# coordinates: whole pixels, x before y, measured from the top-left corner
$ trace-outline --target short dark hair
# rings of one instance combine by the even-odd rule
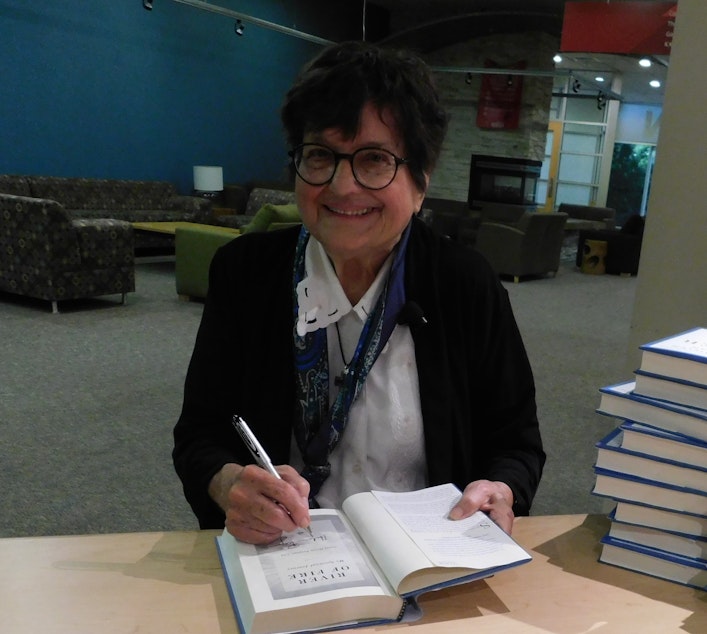
[[[389,110],[393,116],[404,144],[409,170],[417,187],[424,192],[426,184],[425,175],[434,171],[446,133],[448,117],[441,103],[428,66],[417,56],[409,52],[385,48],[365,42],[346,42],[329,46],[304,67],[286,96],[281,114],[288,142],[293,147],[300,145],[306,132],[337,128],[353,139],[359,128],[361,111],[366,103],[371,102],[380,111]]]

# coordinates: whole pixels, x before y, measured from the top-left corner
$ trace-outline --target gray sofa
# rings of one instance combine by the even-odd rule
[[[211,202],[204,198],[178,195],[175,188],[171,183],[160,181],[135,181],[131,180],[42,176],[0,175],[0,193],[50,200],[59,203],[72,219],[94,219],[111,218],[128,222],[183,221],[207,223],[211,220]],[[141,232],[135,236],[137,247],[165,246],[172,243],[172,238]]]
[[[616,229],[616,212],[614,208],[564,203],[561,203],[558,208],[558,212],[562,213],[566,213],[568,217],[566,230],[612,230]]]
[[[295,195],[292,185],[287,183],[251,183],[244,185],[227,185],[224,193],[226,206],[234,210],[234,213],[226,215],[217,215],[211,220],[211,224],[240,229],[252,222],[257,212],[266,205],[290,205],[295,203]]]
[[[50,301],[54,312],[58,312],[58,301],[119,294],[124,302],[126,293],[135,291],[133,228],[130,223],[109,218],[93,219],[74,219],[57,201],[0,193],[0,291]]]

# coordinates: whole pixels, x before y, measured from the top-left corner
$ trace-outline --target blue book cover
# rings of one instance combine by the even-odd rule
[[[627,420],[631,420],[701,440],[707,442],[707,411],[697,408],[680,405],[635,394],[635,380],[607,386],[600,388],[601,398],[597,412],[602,414]]]
[[[707,492],[707,467],[693,465],[674,459],[665,458],[624,448],[623,443],[624,430],[620,427],[613,430],[605,437],[596,443],[598,452],[595,467],[657,481]]]
[[[672,377],[666,377],[640,369],[635,371],[635,379],[636,383],[634,393],[639,396],[661,400],[680,405],[707,410],[707,385],[684,379]]]
[[[642,523],[638,523],[634,521],[628,521],[621,519],[617,519],[616,512],[616,507],[607,515],[613,524],[609,534],[613,536],[612,530],[617,526],[626,526],[662,534],[688,539],[694,543],[699,545],[701,549],[707,551],[707,535],[703,534],[697,534],[694,532],[687,532],[683,530],[653,527]],[[705,559],[705,555],[697,558],[701,559]],[[626,541],[635,541],[630,539],[626,539]],[[686,514],[680,514],[683,516]]]
[[[689,360],[707,364],[707,328],[700,327],[696,327],[683,332],[656,340],[639,346],[640,350],[671,356],[676,358]]]
[[[662,530],[666,532],[684,535],[698,536],[707,540],[707,518],[694,514],[659,508],[642,504],[624,501],[618,501],[611,513],[611,519],[625,524],[629,524]]]
[[[649,372],[662,376],[684,379],[702,385],[707,385],[707,328],[699,327],[681,333],[650,342],[638,347],[642,351],[640,367],[642,371]]]
[[[692,488],[667,483],[652,479],[595,467],[596,481],[592,493],[599,496],[611,498],[617,501],[623,501],[630,502],[707,517],[707,492]]]
[[[649,455],[703,468],[707,468],[707,441],[702,441],[698,439],[629,420],[624,420],[619,426],[622,432],[621,446],[625,449]]]
[[[601,539],[602,549],[599,561],[652,576],[707,591],[707,561],[684,556],[626,541],[612,538],[608,535]]]

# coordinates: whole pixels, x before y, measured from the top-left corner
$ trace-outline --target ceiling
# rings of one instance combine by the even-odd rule
[[[417,49],[424,53],[472,38],[498,33],[541,31],[560,37],[565,0],[371,0],[371,3],[388,11],[390,18],[390,34],[382,40],[386,44]],[[563,61],[555,64],[556,70],[565,76],[570,75],[578,80],[582,92],[604,90],[609,97],[616,96],[610,89],[612,80],[619,77],[621,84],[621,99],[631,103],[662,104],[668,65],[668,56],[651,56],[651,68],[643,68],[638,63],[638,56],[591,53],[562,53]],[[657,79],[661,84],[659,88],[649,86],[650,79]],[[603,84],[594,79],[600,76],[605,78]]]

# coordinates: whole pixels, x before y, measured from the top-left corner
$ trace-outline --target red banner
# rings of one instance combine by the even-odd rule
[[[492,129],[515,129],[519,126],[523,81],[523,75],[489,74],[482,77],[476,123],[479,128]],[[506,68],[519,69],[525,69],[527,64],[524,60]],[[490,60],[485,60],[485,68],[499,68],[498,64]]]
[[[663,1],[650,2],[634,0],[608,3],[604,1],[570,2],[565,3],[563,27],[560,50],[564,52],[585,52],[631,54],[669,54],[672,41],[674,23],[678,5],[675,0],[667,2]]]

